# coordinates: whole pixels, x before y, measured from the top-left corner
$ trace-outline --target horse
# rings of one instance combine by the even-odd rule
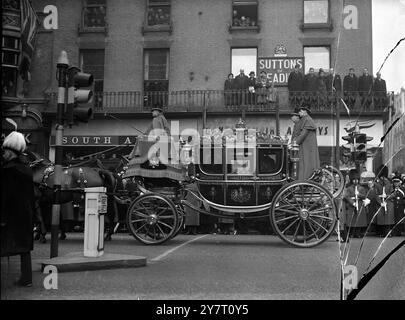
[[[75,191],[69,191],[69,189],[82,190],[92,187],[106,187],[109,193],[115,192],[120,184],[119,178],[109,171],[98,167],[91,167],[92,162],[97,164],[97,160],[90,160],[73,166],[63,167],[61,182],[61,204],[67,203],[72,201],[78,197],[82,198],[82,193]],[[40,225],[40,232],[39,239],[42,243],[46,242],[45,236],[46,230],[43,213],[40,207],[48,206],[48,210],[53,202],[54,187],[55,183],[54,165],[49,159],[42,157],[36,153],[28,151],[26,153],[29,164],[33,172],[33,177],[35,189],[36,203],[36,217]],[[118,220],[118,214],[117,205],[115,202],[115,197],[108,195],[109,211],[106,216],[108,221],[106,240],[111,240],[111,235],[114,231],[113,224]],[[60,224],[61,228],[61,232],[60,239],[65,239],[66,235],[63,226],[63,217],[61,216]]]

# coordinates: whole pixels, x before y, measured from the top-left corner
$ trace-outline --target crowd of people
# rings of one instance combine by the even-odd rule
[[[379,110],[383,110],[387,105],[387,95],[386,82],[381,77],[381,73],[377,73],[375,78],[370,74],[367,68],[364,68],[362,75],[356,76],[354,68],[350,68],[348,74],[342,79],[340,75],[335,73],[332,67],[327,73],[321,67],[316,75],[314,68],[310,67],[308,73],[304,75],[299,69],[299,65],[296,65],[293,72],[291,72],[288,78],[288,85],[290,105],[294,108],[304,103],[308,103],[313,106],[321,108],[334,103],[336,96],[341,96],[348,108],[352,109],[355,105],[357,100],[365,110],[369,110],[374,102],[374,109]]]
[[[274,102],[275,98],[274,83],[269,80],[265,71],[260,72],[259,78],[255,78],[255,71],[250,71],[249,76],[245,76],[244,69],[240,69],[240,73],[235,77],[231,72],[228,76],[224,84],[225,104],[226,106],[237,105],[264,105],[270,102]]]
[[[382,166],[377,171],[375,176],[368,179],[363,179],[356,169],[352,169],[348,175],[348,181],[342,196],[343,198],[342,209],[340,213],[342,242],[347,236],[358,238],[363,237],[368,228],[367,234],[373,233],[378,236],[382,237],[401,236],[401,233],[405,232],[405,174],[395,173],[391,179],[388,178],[388,167]]]

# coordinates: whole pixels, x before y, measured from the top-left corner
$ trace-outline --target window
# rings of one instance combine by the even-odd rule
[[[325,24],[329,22],[329,1],[327,0],[304,0],[304,24]]]
[[[16,96],[16,90],[17,78],[19,62],[19,39],[14,37],[6,36],[2,36],[2,51],[1,55],[2,59],[2,92],[4,96]]]
[[[103,83],[104,77],[104,58],[105,54],[104,49],[86,49],[80,51],[80,59],[81,57],[80,67],[83,72],[92,74],[94,79],[94,93],[95,97],[94,102],[96,107],[100,107],[102,102]]]
[[[149,0],[148,2],[147,13],[147,25],[149,26],[164,25],[169,25],[170,23],[170,0]]]
[[[106,27],[106,0],[87,0],[86,5],[83,11],[83,26],[86,28],[102,28]]]
[[[156,105],[162,106],[166,105],[168,96],[167,95],[168,90],[169,68],[169,49],[149,49],[144,51],[144,92],[145,90],[144,102],[145,106],[152,107]]]
[[[2,70],[2,92],[3,96],[16,96],[16,90],[17,72],[17,68],[9,67],[4,67],[3,65]]]
[[[311,67],[315,69],[315,72],[319,70],[320,67],[326,71],[330,68],[330,47],[322,46],[311,47],[307,46],[309,47],[304,47],[305,70],[306,74]]]
[[[231,51],[231,71],[235,77],[240,73],[240,69],[244,69],[245,75],[247,75],[253,70],[256,74],[257,66],[257,48],[232,48]]]
[[[257,2],[241,1],[234,1],[232,9],[232,27],[243,27],[245,28],[250,27],[256,27],[258,24],[258,7]]]

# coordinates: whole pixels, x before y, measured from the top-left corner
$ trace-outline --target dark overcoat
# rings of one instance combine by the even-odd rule
[[[353,92],[358,90],[358,80],[356,76],[355,75],[351,76],[350,75],[346,75],[344,78],[343,83],[343,90],[346,92]]]
[[[320,163],[318,147],[317,142],[316,132],[317,128],[315,123],[313,119],[308,115],[301,118],[301,129],[296,141],[299,146],[299,174],[298,176],[300,180],[304,180],[309,178],[313,172],[315,170],[320,168]]]
[[[328,74],[326,77],[326,88],[328,93],[330,93],[333,91],[332,88],[332,81],[333,83],[333,88],[335,88],[336,92],[341,92],[342,88],[342,83],[341,78],[339,74],[335,74],[335,76],[333,79],[333,74]]]
[[[373,77],[370,75],[363,75],[359,77],[358,82],[358,91],[361,92],[368,92],[373,86]]]
[[[23,253],[27,253],[33,250],[33,216],[35,199],[34,194],[33,174],[29,166],[20,158],[14,158],[11,161],[4,163],[1,169],[1,183],[2,187],[1,194],[1,256],[9,256]]]
[[[392,199],[393,203],[394,211],[395,223],[398,223],[405,215],[405,188],[400,187],[396,189],[395,188]],[[405,225],[405,219],[400,223]]]
[[[394,211],[394,207],[392,199],[392,193],[393,189],[390,181],[386,178],[381,178],[376,184],[377,200],[380,205],[382,204],[382,198],[380,197],[383,193],[383,189],[385,186],[385,192],[387,197],[386,201],[386,205],[387,209],[383,208],[380,209],[377,215],[376,225],[394,225],[395,223]],[[387,198],[391,195],[390,199]]]
[[[351,227],[367,227],[368,223],[367,218],[367,209],[364,205],[363,200],[366,199],[367,191],[363,186],[357,184],[357,189],[358,193],[357,198],[357,203],[358,211],[356,205],[356,199],[355,192],[356,186],[352,184],[345,189],[343,198],[344,200],[343,209],[345,216],[345,220],[346,226]]]
[[[303,84],[304,78],[302,73],[300,72],[292,72],[289,74],[288,81],[288,88],[290,92],[301,91],[303,91]]]
[[[377,93],[381,95],[386,95],[387,91],[386,87],[386,83],[385,80],[381,79],[375,79],[373,85],[373,92]]]
[[[303,87],[304,91],[312,92],[316,92],[317,90],[317,76],[314,74],[308,74],[304,76],[304,80]]]

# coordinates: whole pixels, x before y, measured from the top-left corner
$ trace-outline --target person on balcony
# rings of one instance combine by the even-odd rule
[[[324,108],[326,103],[326,97],[327,91],[326,82],[326,78],[324,70],[321,68],[320,68],[318,73],[317,82],[317,89],[318,99],[317,104],[318,108]]]
[[[354,68],[350,68],[349,70],[349,74],[345,76],[343,82],[343,86],[344,100],[347,106],[352,109],[355,105],[358,88],[358,80],[354,72]]]
[[[299,134],[296,138],[296,142],[299,146],[299,172],[298,176],[300,180],[304,180],[309,178],[313,172],[315,170],[320,168],[320,161],[318,148],[316,135],[317,127],[314,121],[310,116],[311,110],[310,106],[307,104],[302,105],[304,106],[299,107],[299,114],[301,118],[300,130]]]
[[[240,73],[239,75],[235,77],[235,87],[238,91],[238,103],[241,104],[246,104],[247,100],[247,93],[249,86],[249,77],[245,76],[244,69],[240,69]]]
[[[289,101],[291,107],[295,108],[302,104],[302,96],[304,77],[302,73],[300,72],[299,67],[300,66],[296,65],[295,64],[294,71],[290,73],[288,79]]]
[[[314,68],[310,67],[308,74],[305,75],[304,78],[303,88],[305,92],[304,93],[304,102],[305,104],[309,104],[310,106],[316,101],[317,85],[317,76],[315,75]]]
[[[371,92],[373,85],[373,79],[372,75],[370,75],[367,68],[364,68],[363,73],[359,78],[358,81],[358,89],[362,108],[366,109],[367,111],[370,107],[372,99],[371,98]]]
[[[327,100],[329,105],[335,105],[335,96],[340,97],[342,90],[342,83],[340,75],[335,73],[333,68],[330,68],[329,71],[328,75],[326,76],[326,80]]]
[[[228,106],[234,105],[236,101],[235,97],[235,93],[236,85],[234,77],[235,76],[231,73],[230,73],[225,81],[224,85],[225,105]]]
[[[257,91],[256,89],[257,95],[257,103],[261,105],[265,104],[269,101],[270,101],[269,96],[271,84],[270,80],[267,78],[267,74],[265,71],[261,71],[259,79],[257,81],[257,85],[256,83]]]
[[[377,76],[375,80],[374,81],[372,90],[373,92],[374,101],[374,105],[375,109],[379,110],[383,110],[387,105],[387,93],[386,84],[385,80],[381,79],[381,73],[379,72],[375,75]]]
[[[255,105],[256,103],[256,94],[257,82],[254,71],[251,71],[249,74],[248,87],[248,104],[251,105]]]

